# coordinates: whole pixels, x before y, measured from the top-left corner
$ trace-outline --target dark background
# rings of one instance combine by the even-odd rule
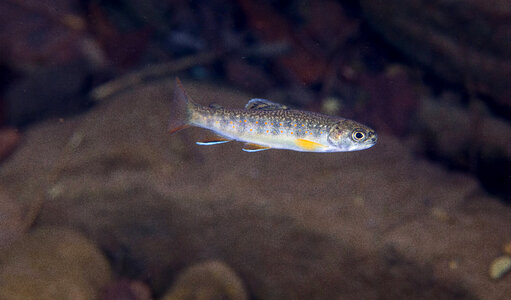
[[[0,41],[0,125],[19,129],[50,116],[60,117],[85,110],[101,99],[141,82],[179,74],[204,81],[225,82],[259,96],[307,109],[336,114],[370,124],[378,130],[402,137],[403,141],[413,139],[417,153],[442,162],[450,167],[476,174],[487,189],[509,201],[511,182],[509,174],[511,151],[507,141],[510,136],[511,94],[509,85],[511,65],[511,25],[508,17],[511,9],[507,0],[492,4],[481,1],[383,1],[250,1],[163,1],[121,0],[115,1],[5,0],[0,3]],[[93,90],[105,82],[136,70],[142,70],[137,81],[126,83],[98,94]],[[444,115],[454,115],[448,110],[456,110],[469,119],[460,129],[458,124],[445,125]],[[419,118],[423,100],[447,106],[435,111],[424,120]],[[498,119],[505,129],[483,125],[485,118]],[[489,131],[501,131],[493,137],[485,139]],[[449,140],[448,147],[440,140]]]

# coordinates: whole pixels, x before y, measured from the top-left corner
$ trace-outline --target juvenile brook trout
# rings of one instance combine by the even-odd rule
[[[271,149],[284,149],[307,152],[340,152],[361,150],[369,148],[375,145],[377,141],[377,135],[375,131],[355,121],[311,112],[291,109],[285,106],[262,99],[253,99],[248,102],[244,109],[228,109],[216,105],[204,106],[194,103],[187,95],[179,79],[176,77],[176,85],[173,98],[171,102],[171,114],[168,132],[173,133],[190,126],[196,126],[211,130],[217,135],[213,138],[197,142],[200,145],[214,145],[229,142],[234,140],[244,142],[243,151],[253,152]]]

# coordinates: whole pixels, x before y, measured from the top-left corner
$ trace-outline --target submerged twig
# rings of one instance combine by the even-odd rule
[[[131,73],[110,81],[100,86],[93,89],[91,93],[92,98],[96,100],[101,100],[109,97],[116,93],[129,87],[134,86],[152,78],[160,77],[184,70],[200,64],[211,64],[227,52],[209,52],[207,53],[200,53],[196,55],[193,55],[178,59],[174,61],[163,63],[149,66],[137,72]]]
[[[289,45],[284,42],[276,42],[278,43],[260,44],[242,49],[227,50],[212,52],[206,52],[188,56],[169,62],[162,63],[149,66],[139,71],[128,74],[112,80],[104,84],[93,89],[91,93],[92,98],[96,100],[101,100],[107,98],[120,91],[152,79],[159,78],[175,73],[186,70],[197,65],[202,65],[211,64],[228,55],[235,53],[244,56],[257,56],[261,57],[278,56],[286,53],[289,49]]]
[[[5,0],[10,4],[22,9],[23,10],[35,14],[48,20],[56,24],[64,27],[70,30],[74,31],[81,32],[85,31],[86,27],[86,22],[82,17],[77,14],[72,13],[62,12],[58,9],[51,9],[51,7],[43,5],[43,6],[34,5],[30,2],[17,0]]]

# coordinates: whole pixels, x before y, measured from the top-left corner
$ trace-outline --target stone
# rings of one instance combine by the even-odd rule
[[[32,231],[11,246],[3,257],[0,267],[0,299],[39,299],[43,300],[50,299],[96,299],[101,288],[110,281],[111,277],[110,267],[106,259],[97,247],[82,235],[69,229],[50,227],[41,227]]]
[[[481,0],[441,0],[433,2],[426,0],[412,0],[404,2],[397,0],[362,0],[361,7],[367,22],[390,43],[404,54],[433,72],[442,80],[464,85],[469,93],[477,92],[492,96],[492,102],[511,108],[511,88],[508,83],[511,76],[511,24],[509,17],[511,13],[511,6],[508,0],[485,1]]]
[[[108,253],[112,264],[127,266],[119,275],[145,279],[155,295],[163,295],[184,268],[204,261],[219,260],[231,267],[241,278],[251,298],[264,299],[505,299],[511,292],[510,276],[504,276],[497,284],[488,277],[488,265],[511,235],[511,208],[483,191],[476,180],[468,175],[448,170],[414,155],[401,139],[381,133],[378,145],[366,151],[323,154],[271,150],[255,154],[242,152],[240,143],[235,142],[214,146],[198,146],[194,143],[208,133],[194,127],[169,136],[166,130],[172,83],[165,80],[133,89],[100,103],[86,113],[61,122],[49,120],[26,130],[24,143],[0,168],[0,181],[8,180],[17,200],[24,204],[43,194],[44,205],[38,218],[38,225],[56,225],[79,229]],[[243,107],[247,100],[258,95],[247,95],[219,86],[184,81],[184,85],[192,99],[202,104],[217,103],[227,107]],[[447,216],[448,220],[431,213],[433,209]]]
[[[0,161],[1,161],[10,155],[18,145],[21,141],[21,135],[16,129],[10,128],[0,128]]]
[[[497,258],[490,264],[489,273],[490,277],[495,280],[499,280],[500,279],[511,270],[511,257],[509,256],[505,255]]]
[[[103,290],[99,299],[104,300],[116,300],[120,299],[127,300],[152,300],[151,291],[149,287],[143,282],[136,280],[121,279],[107,285]]]
[[[166,294],[161,300],[212,300],[216,299],[235,300],[247,300],[248,296],[241,280],[231,268],[225,264],[219,261],[208,261],[190,267],[182,272],[178,277],[172,288]]]
[[[0,252],[7,248],[22,235],[26,228],[26,225],[23,218],[22,209],[18,202],[11,197],[4,188],[0,186]]]

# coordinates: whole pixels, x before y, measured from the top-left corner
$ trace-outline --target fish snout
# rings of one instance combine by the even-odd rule
[[[377,140],[378,140],[378,136],[375,131],[372,131],[368,132],[368,138],[367,140],[374,144],[376,144]]]

